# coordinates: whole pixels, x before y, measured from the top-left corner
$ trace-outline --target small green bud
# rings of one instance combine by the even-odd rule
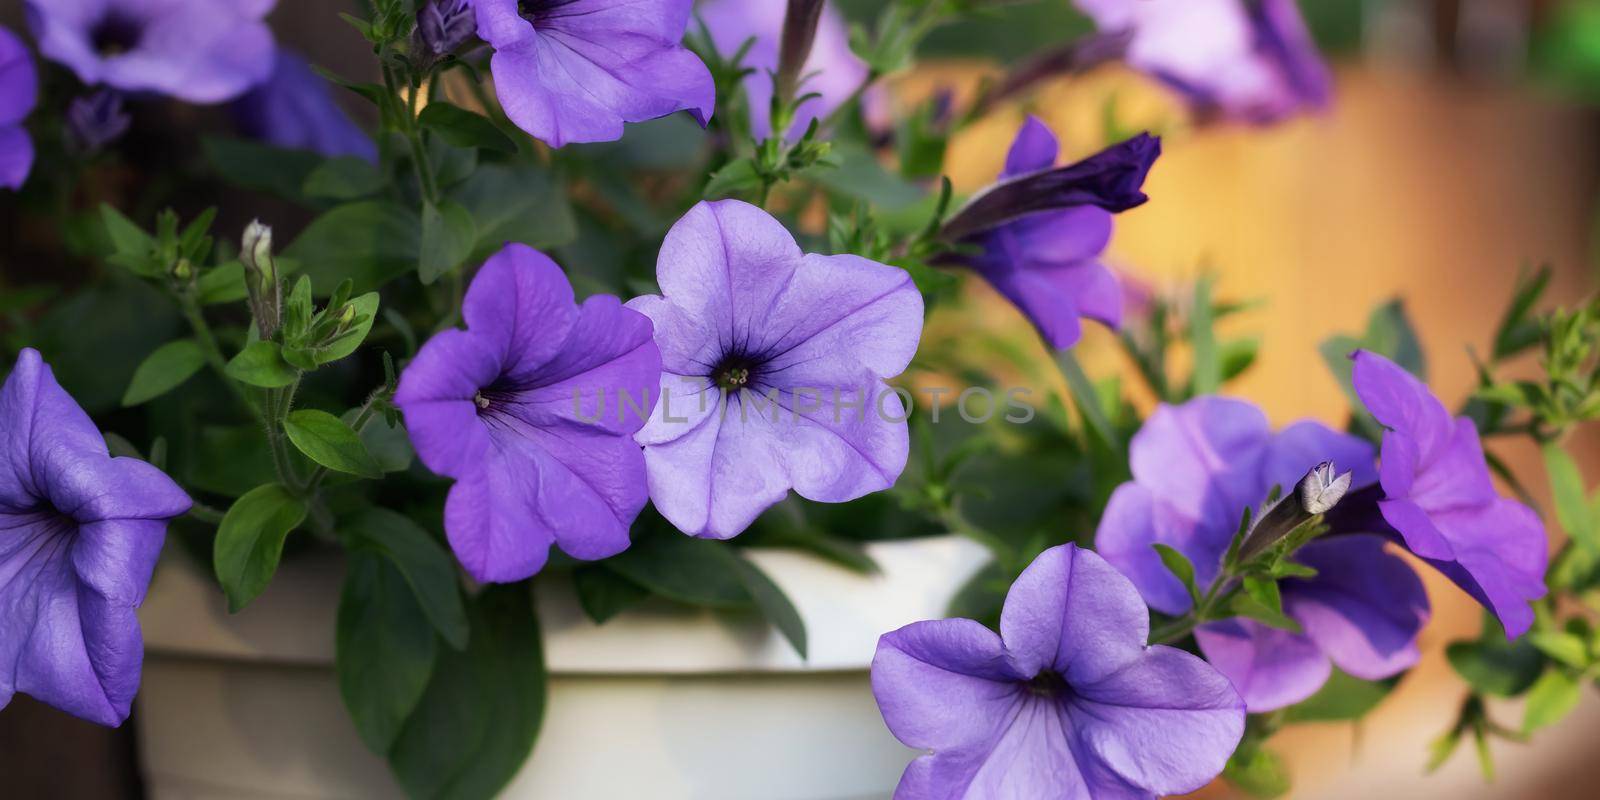
[[[179,281],[186,283],[194,277],[194,269],[190,261],[185,258],[180,258],[173,266],[171,272],[173,277]]]

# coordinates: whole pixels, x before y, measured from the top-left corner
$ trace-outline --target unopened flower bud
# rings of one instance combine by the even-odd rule
[[[348,325],[352,322],[356,314],[356,310],[353,305],[345,304],[342,309],[339,318],[341,326]]]
[[[1326,461],[1312,468],[1289,493],[1259,515],[1240,548],[1240,560],[1248,561],[1289,535],[1302,525],[1334,508],[1347,492],[1352,480],[1352,472],[1338,473],[1332,461]]]
[[[104,89],[75,99],[69,104],[66,114],[69,140],[78,151],[85,153],[98,152],[124,135],[130,126],[131,117],[124,108],[122,94],[114,90]]]
[[[1301,482],[1299,486],[1300,501],[1305,511],[1313,515],[1325,513],[1333,508],[1343,497],[1350,487],[1352,479],[1352,472],[1337,473],[1333,464],[1331,461],[1318,464]]]
[[[181,282],[188,282],[194,275],[194,270],[192,265],[188,259],[179,259],[173,266],[171,272],[173,277]]]
[[[433,57],[442,57],[453,52],[475,34],[476,22],[470,0],[430,0],[417,11],[416,36],[423,48]]]
[[[276,279],[275,268],[272,257],[272,228],[254,219],[247,227],[244,233],[241,248],[241,257],[247,270],[251,270],[260,274],[262,283],[266,284]]]

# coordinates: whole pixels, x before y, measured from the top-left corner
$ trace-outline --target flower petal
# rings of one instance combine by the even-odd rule
[[[429,339],[401,375],[394,400],[403,413],[407,431],[418,457],[436,474],[452,477],[461,477],[476,470],[486,456],[491,443],[473,399],[481,387],[489,386],[500,373],[503,347],[468,331],[446,330]]]
[[[1314,540],[1296,553],[1296,560],[1318,571],[1316,577],[1286,580],[1282,585],[1284,612],[1301,624],[1306,635],[1342,670],[1361,679],[1376,680],[1391,677],[1415,665],[1420,655],[1415,640],[1429,617],[1428,600],[1421,581],[1408,564],[1386,550],[1387,539],[1374,535],[1345,535]]]
[[[1007,154],[1002,178],[1008,178],[1049,168],[1054,165],[1059,153],[1059,145],[1056,135],[1037,117],[1030,113],[1014,139]]]
[[[1294,704],[1311,696],[1326,682],[1331,673],[1331,661],[1308,636],[1273,628],[1246,617],[1204,624],[1195,631],[1195,637],[1205,658],[1232,683],[1251,713],[1265,712]]]
[[[1223,551],[1213,544],[1217,537],[1200,534],[1195,523],[1175,513],[1157,500],[1150,490],[1135,482],[1128,482],[1118,487],[1113,493],[1102,515],[1095,541],[1097,552],[1132,582],[1150,607],[1170,615],[1177,615],[1189,610],[1192,601],[1182,583],[1165,567],[1153,545],[1157,543],[1166,544],[1185,554],[1195,564],[1198,580],[1209,582],[1218,569]]]
[[[37,103],[38,77],[34,64],[22,40],[8,29],[0,26],[0,128],[8,128],[22,122]]]
[[[0,187],[18,189],[23,185],[31,171],[35,153],[31,138],[22,126],[0,126]]]
[[[1547,590],[1543,578],[1548,562],[1548,545],[1542,523],[1535,512],[1520,503],[1505,499],[1498,499],[1482,507],[1435,513],[1428,517],[1451,549],[1451,559],[1427,557],[1429,562],[1495,614],[1500,620],[1509,638],[1516,638],[1530,628],[1535,617],[1529,603],[1544,596]],[[1381,506],[1385,516],[1411,543],[1410,525],[1390,516],[1392,506],[1386,500]]]
[[[667,300],[683,312],[682,323],[713,330],[720,350],[747,348],[766,327],[766,317],[800,265],[803,256],[792,236],[778,221],[757,207],[735,200],[698,203],[669,230],[661,247],[656,276]]]
[[[621,305],[613,295],[597,295],[583,302],[565,349],[532,371],[509,374],[509,380],[536,387],[520,393],[510,413],[531,425],[595,428],[619,435],[630,435],[640,429],[650,418],[661,382],[660,354],[653,339],[650,319]]]
[[[750,349],[766,357],[768,373],[801,367],[806,376],[855,377],[863,368],[884,379],[900,375],[915,354],[920,339],[924,308],[921,294],[905,270],[852,255],[826,256],[807,254],[792,273],[782,291],[774,297],[760,315],[759,332],[748,337]],[[819,386],[790,375],[779,375],[776,384],[784,386]],[[755,329],[755,318],[744,323]]]
[[[914,623],[880,637],[870,671],[873,692],[890,732],[908,747],[924,749],[951,749],[988,741],[1023,689],[998,635],[974,620],[950,619]]]
[[[1148,612],[1133,584],[1097,554],[1070,544],[1047,549],[1021,574],[1008,592],[1000,621],[1001,635],[1020,672],[1030,676],[1047,669],[1057,671],[1074,687],[1095,682],[1131,664],[1144,653],[1149,629]]]
[[[1368,410],[1384,426],[1405,435],[1417,443],[1420,465],[1430,462],[1438,450],[1448,444],[1455,432],[1454,422],[1442,404],[1424,384],[1391,360],[1366,350],[1358,350],[1352,356],[1353,364],[1352,379],[1355,391]]]
[[[1255,506],[1266,498],[1260,472],[1271,438],[1266,417],[1258,408],[1244,401],[1207,395],[1178,406],[1161,405],[1133,438],[1130,448],[1130,466],[1135,479],[1180,513],[1213,525],[1207,532],[1222,538],[1223,549],[1245,508]]]
[[[472,281],[463,301],[463,314],[471,334],[499,348],[501,372],[512,375],[530,373],[542,367],[565,348],[579,314],[571,285],[559,266],[546,255],[526,245],[510,243],[488,260]]]
[[[1269,446],[1264,465],[1266,485],[1278,485],[1283,492],[1289,492],[1312,468],[1325,461],[1332,461],[1338,472],[1352,471],[1351,487],[1357,489],[1377,481],[1376,455],[1370,443],[1358,437],[1333,430],[1316,421],[1303,420],[1289,425],[1274,436]]]

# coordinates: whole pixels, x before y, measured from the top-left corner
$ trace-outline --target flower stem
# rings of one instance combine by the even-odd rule
[[[225,373],[227,360],[201,310],[197,300],[192,291],[181,291],[176,293],[182,312],[194,333],[197,342],[210,368],[235,396],[243,407],[261,422],[266,422],[260,406],[253,401],[241,385]]]
[[[1070,349],[1057,352],[1055,361],[1081,414],[1089,428],[1093,430],[1106,446],[1113,451],[1118,450],[1116,434],[1113,427],[1100,405],[1100,399],[1092,383]]]

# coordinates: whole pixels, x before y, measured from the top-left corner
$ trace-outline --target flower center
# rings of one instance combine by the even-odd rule
[[[491,403],[490,399],[485,396],[482,391],[475,393],[472,399],[476,407],[481,411],[485,411],[490,407]]]
[[[123,54],[137,47],[143,35],[143,22],[117,10],[110,10],[90,30],[90,43],[93,50],[102,57],[111,57]]]
[[[1063,676],[1052,670],[1044,670],[1025,683],[1026,690],[1037,696],[1054,698],[1062,695],[1069,691],[1069,687]]]
[[[752,360],[742,356],[729,356],[724,358],[712,372],[712,378],[718,387],[724,391],[735,391],[750,386],[757,378],[757,366]]]
[[[518,12],[520,16],[537,26],[552,17],[558,9],[573,2],[575,0],[518,0]]]

